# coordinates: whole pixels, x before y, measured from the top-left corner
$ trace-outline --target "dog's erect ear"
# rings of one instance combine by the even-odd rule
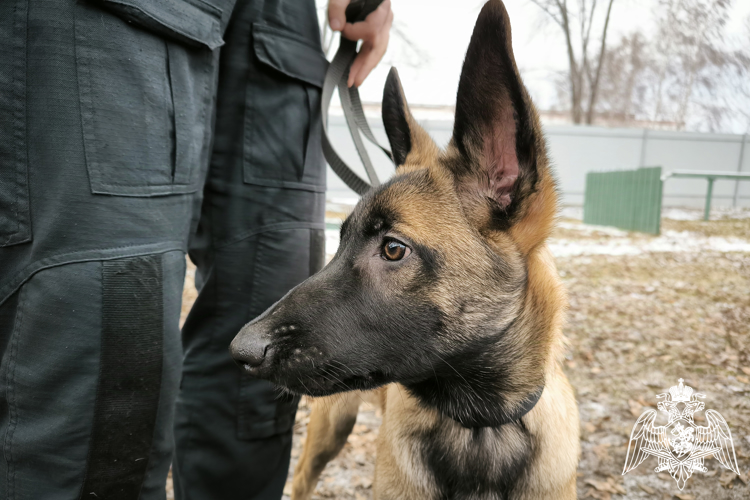
[[[541,146],[536,114],[518,73],[512,50],[510,21],[501,0],[491,0],[484,5],[477,21],[465,59],[458,88],[453,136],[449,150],[453,147],[454,159],[449,165],[456,177],[459,189],[463,193],[469,193],[490,201],[493,206],[493,219],[511,223],[514,216],[521,211],[525,198],[534,191],[539,175],[537,162]]]
[[[404,94],[396,68],[392,67],[387,78],[384,90],[382,106],[382,117],[386,133],[388,137],[395,165],[403,165],[412,147],[411,136],[409,125],[410,112],[407,106]]]
[[[388,137],[394,162],[398,167],[408,162],[418,163],[428,161],[430,155],[437,154],[437,148],[432,140],[426,132],[414,119],[408,107],[403,89],[396,68],[391,68],[385,84],[382,106],[382,117],[386,133]]]

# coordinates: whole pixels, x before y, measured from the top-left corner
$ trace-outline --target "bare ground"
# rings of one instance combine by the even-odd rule
[[[582,454],[578,475],[579,498],[610,499],[750,499],[750,371],[750,249],[750,220],[747,213],[708,222],[663,219],[662,238],[582,225],[578,220],[565,218],[551,241],[563,249],[557,260],[560,275],[569,292],[570,308],[565,332],[570,344],[564,367],[575,389],[580,409]],[[681,492],[667,473],[654,474],[655,458],[649,458],[635,470],[621,476],[631,428],[642,412],[657,405],[655,397],[677,383],[678,378],[705,395],[706,409],[718,409],[730,426],[741,473],[739,477],[720,466],[717,460],[707,459],[708,474],[695,473]],[[363,406],[354,430],[341,454],[326,467],[314,498],[371,499],[376,435],[380,420],[375,408]],[[297,413],[290,477],[305,438],[310,408],[304,398]],[[183,308],[185,314],[196,297],[189,270]],[[696,423],[705,424],[703,412],[696,414]],[[287,482],[284,499],[288,498],[291,482]]]

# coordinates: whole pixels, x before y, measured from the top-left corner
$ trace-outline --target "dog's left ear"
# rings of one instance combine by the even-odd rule
[[[484,6],[477,21],[465,59],[458,88],[453,137],[448,149],[448,166],[454,173],[458,189],[462,196],[470,196],[472,203],[489,203],[495,227],[507,228],[521,216],[525,209],[526,199],[535,191],[540,175],[538,160],[545,155],[536,113],[518,72],[512,50],[510,20],[501,0],[490,0]]]
[[[427,133],[415,120],[410,112],[396,68],[392,67],[388,75],[385,85],[382,106],[382,117],[386,133],[388,137],[394,162],[398,167],[408,163],[418,164],[429,160],[429,155],[438,155],[437,146]]]

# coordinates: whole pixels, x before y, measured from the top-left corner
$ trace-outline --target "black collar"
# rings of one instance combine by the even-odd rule
[[[513,413],[503,415],[500,423],[496,427],[510,423],[518,422],[523,417],[534,408],[541,397],[545,386],[541,386],[538,390],[528,395]]]

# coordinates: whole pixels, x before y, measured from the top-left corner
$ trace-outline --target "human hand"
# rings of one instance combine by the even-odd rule
[[[368,15],[364,21],[352,24],[346,22],[345,11],[351,0],[329,0],[328,11],[329,24],[333,31],[339,31],[347,38],[354,41],[359,40],[363,41],[359,52],[351,66],[347,83],[348,87],[355,86],[359,87],[370,73],[373,68],[380,62],[388,46],[389,34],[393,19],[390,0],[384,0],[377,9]]]

